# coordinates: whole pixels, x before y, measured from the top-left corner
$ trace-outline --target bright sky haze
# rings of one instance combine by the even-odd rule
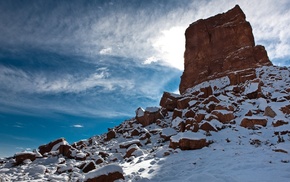
[[[157,106],[163,91],[178,92],[178,87],[183,68],[183,56],[185,44],[184,31],[194,21],[224,12],[239,4],[252,26],[256,44],[260,44],[265,46],[270,59],[275,65],[284,66],[290,66],[290,1],[284,0],[277,1],[271,0],[258,1],[242,0],[227,1],[223,0],[202,1],[198,0],[110,0],[80,1],[74,0],[60,1],[50,0],[12,1],[0,0],[0,153],[0,157],[9,155],[27,148],[35,148],[40,145],[60,137],[65,137],[70,143],[75,141],[106,132],[108,128],[115,126],[124,120],[134,117],[134,112],[137,107]]]

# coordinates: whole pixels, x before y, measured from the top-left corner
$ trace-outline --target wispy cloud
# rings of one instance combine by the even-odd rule
[[[20,92],[37,93],[59,93],[63,92],[68,93],[77,93],[96,87],[101,87],[102,89],[112,91],[117,87],[124,88],[125,84],[126,89],[130,89],[134,86],[131,80],[127,79],[109,78],[109,73],[106,69],[96,70],[96,73],[93,73],[86,76],[72,75],[65,73],[56,77],[47,77],[49,76],[42,73],[32,73],[26,72],[20,69],[14,68],[5,67],[0,65],[0,80],[4,85],[1,87],[6,86],[2,89],[7,89]]]
[[[166,84],[174,77],[178,77],[180,73],[173,70],[168,70],[161,66],[149,68],[132,68],[132,63],[130,70],[123,70],[124,65],[117,69],[111,71],[105,67],[101,67],[90,73],[82,75],[78,71],[75,75],[66,73],[54,75],[41,71],[33,72],[16,68],[0,66],[0,80],[2,84],[0,87],[0,111],[6,113],[11,113],[35,115],[47,115],[51,116],[55,113],[63,113],[86,116],[96,116],[109,118],[114,117],[132,117],[137,106],[144,105],[147,103],[152,103],[157,104]]]
[[[5,134],[0,134],[3,136],[7,138],[12,138],[14,140],[24,141],[29,142],[33,142],[38,141],[36,139],[28,137],[20,136],[9,135]]]
[[[188,25],[199,18],[205,18],[232,8],[235,4],[239,4],[245,12],[249,21],[252,23],[255,36],[258,43],[264,43],[269,52],[269,56],[274,59],[288,57],[290,56],[289,45],[290,34],[288,32],[290,23],[289,16],[289,0],[276,1],[266,0],[262,2],[256,1],[252,2],[239,0],[231,1],[194,1],[185,0],[176,2],[172,1],[152,1],[140,2],[133,1],[120,3],[108,2],[98,4],[94,2],[86,3],[78,1],[71,3],[63,2],[53,3],[34,1],[31,6],[26,5],[19,8],[15,11],[8,10],[7,3],[2,3],[1,14],[0,39],[3,45],[29,45],[62,52],[63,53],[89,55],[94,56],[99,54],[134,58],[147,63],[150,58],[156,58],[156,60],[179,69],[183,69],[184,32]]]

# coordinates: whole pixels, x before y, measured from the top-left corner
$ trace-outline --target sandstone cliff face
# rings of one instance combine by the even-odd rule
[[[185,33],[186,41],[186,49],[184,55],[184,71],[181,79],[180,88],[179,86],[180,93],[184,93],[187,88],[190,88],[204,81],[225,76],[234,71],[259,67],[265,65],[269,66],[273,64],[268,59],[267,53],[264,47],[259,45],[255,46],[254,38],[252,32],[251,24],[245,20],[245,15],[238,5],[232,9],[225,13],[214,16],[207,19],[202,19],[195,22],[188,27]]]

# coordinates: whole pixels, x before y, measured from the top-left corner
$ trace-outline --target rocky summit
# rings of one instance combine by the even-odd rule
[[[228,75],[234,71],[248,69],[256,68],[262,66],[268,66],[272,65],[268,58],[267,53],[264,47],[260,45],[255,45],[252,29],[250,23],[246,21],[245,15],[238,5],[227,12],[203,20],[203,19],[197,21],[191,24],[187,29],[185,33],[186,41],[184,57],[184,70],[180,84],[180,93],[184,93],[187,88],[190,88],[202,82]]]
[[[26,151],[18,153],[11,157],[0,159],[0,181],[73,181],[77,182],[88,181],[132,181],[227,181],[231,182],[256,181],[289,181],[290,161],[290,68],[273,66],[269,60],[263,46],[255,46],[250,24],[246,22],[244,14],[237,5],[232,10],[205,20],[200,20],[190,25],[186,32],[185,68],[180,85],[181,94],[165,92],[160,100],[160,107],[137,108],[135,117],[123,122],[118,126],[109,129],[107,133],[69,144],[64,137],[40,146],[33,151]]]

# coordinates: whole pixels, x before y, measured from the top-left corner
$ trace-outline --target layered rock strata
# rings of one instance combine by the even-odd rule
[[[273,65],[268,58],[267,53],[264,47],[260,45],[255,45],[254,37],[252,31],[251,25],[246,19],[245,15],[237,4],[234,8],[224,13],[205,19],[198,20],[190,25],[185,32],[186,42],[186,49],[184,55],[184,70],[179,88],[180,93],[184,93],[188,87],[190,88],[202,82],[221,77],[231,75],[231,81],[234,84],[244,81],[248,79],[243,80],[243,76],[247,76],[252,70],[254,73],[254,68]],[[246,73],[240,72],[237,76],[234,71],[244,70],[247,69]]]

